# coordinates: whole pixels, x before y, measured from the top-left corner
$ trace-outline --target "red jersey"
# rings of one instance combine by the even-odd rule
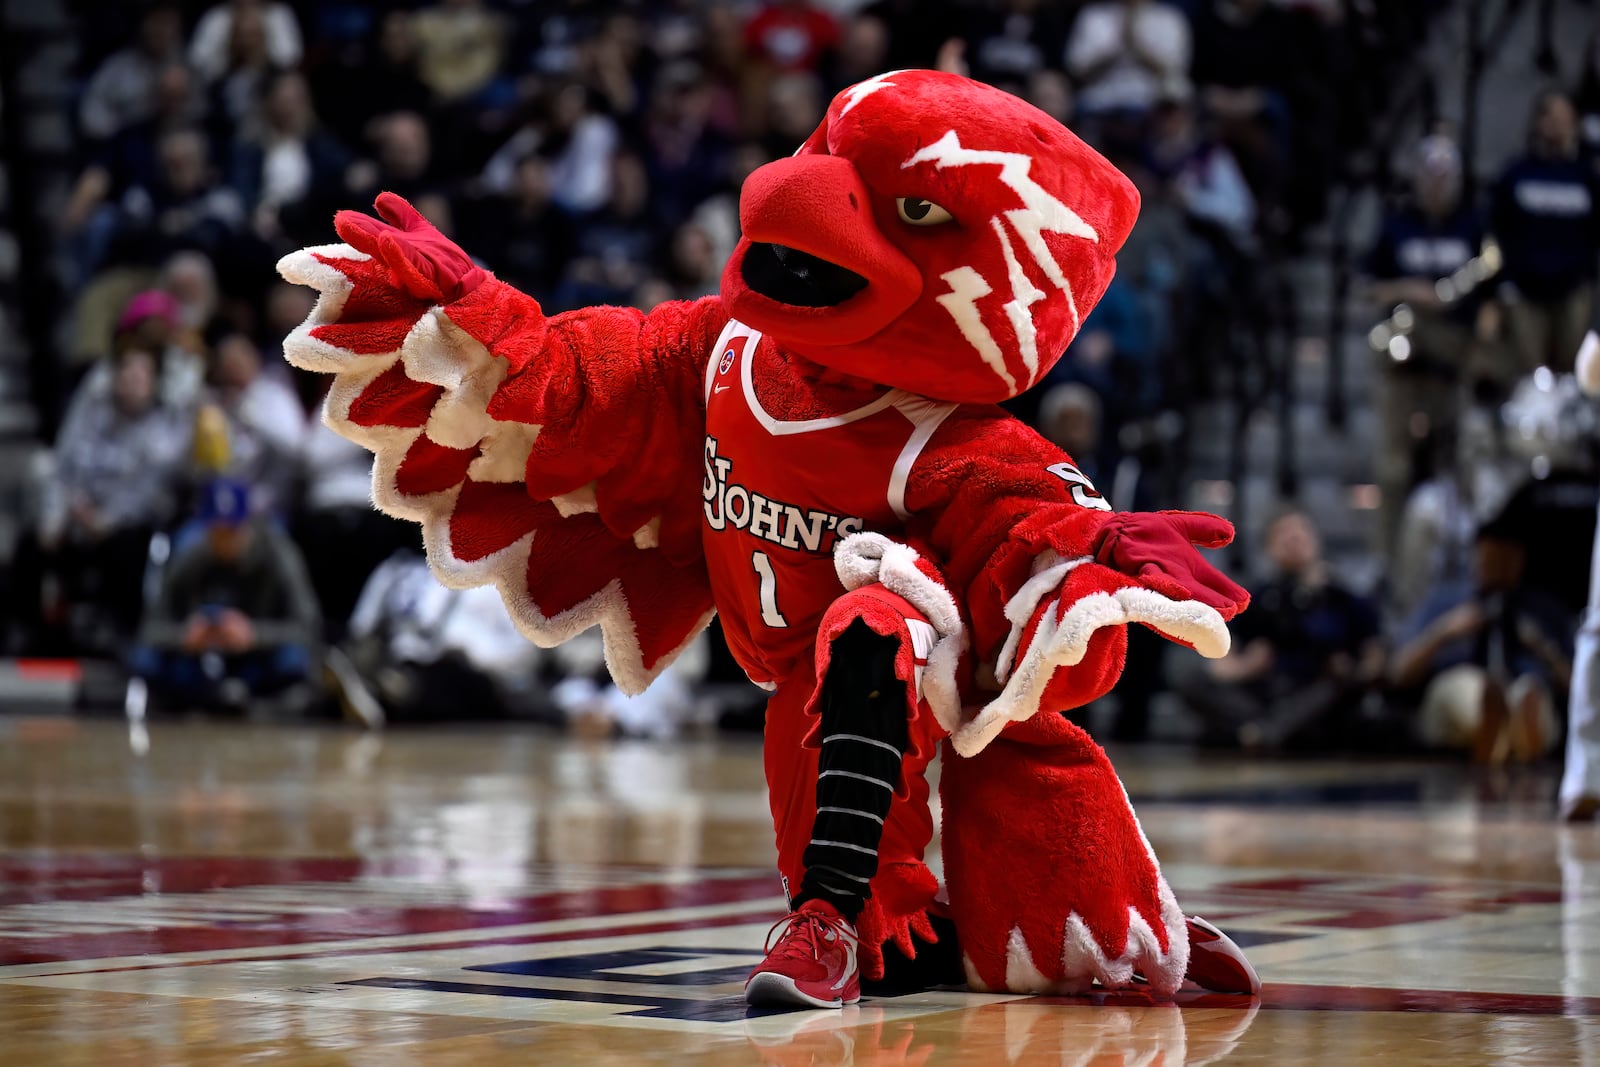
[[[707,428],[704,447],[704,547],[714,595],[731,652],[754,682],[771,686],[786,677],[799,661],[811,659],[816,630],[828,606],[844,591],[834,569],[833,550],[839,539],[864,529],[900,536],[909,517],[904,497],[910,471],[932,434],[956,407],[894,390],[857,409],[835,416],[797,421],[776,420],[760,406],[753,379],[757,346],[770,345],[757,330],[731,320],[720,336],[706,367]]]

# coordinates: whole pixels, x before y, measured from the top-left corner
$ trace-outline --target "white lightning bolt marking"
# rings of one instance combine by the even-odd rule
[[[963,266],[940,275],[950,288],[950,292],[935,298],[952,316],[963,335],[985,361],[1006,383],[1008,390],[1015,392],[1017,384],[1005,364],[1004,356],[992,335],[982,321],[976,301],[994,291],[980,273],[970,266]]]
[[[839,113],[839,117],[843,117],[865,98],[883,89],[896,85],[888,79],[905,71],[897,70],[878,75],[856,84],[845,91],[846,103]]]
[[[901,165],[906,170],[920,163],[933,162],[936,169],[997,163],[1000,181],[1016,193],[1024,206],[1003,212],[991,220],[1005,259],[1012,298],[1004,307],[1014,329],[1031,381],[1038,367],[1036,332],[1029,308],[1046,295],[1031,283],[1017,258],[1012,241],[1001,220],[1008,222],[1041,271],[1066,297],[1075,332],[1081,322],[1071,285],[1043,239],[1044,232],[1061,233],[1098,243],[1098,233],[1080,215],[1046,191],[1030,175],[1033,157],[1020,153],[969,149],[961,145],[957,132],[951,129],[938,141],[917,151]],[[953,316],[963,335],[1007,383],[1009,389],[1015,386],[1011,375],[1004,370],[999,348],[974,303],[993,288],[974,268],[964,267],[941,275],[951,286],[951,292],[937,299]]]

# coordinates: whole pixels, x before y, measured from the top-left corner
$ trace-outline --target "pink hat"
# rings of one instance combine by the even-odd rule
[[[158,317],[164,318],[170,327],[177,324],[180,308],[178,302],[173,296],[163,290],[153,289],[140,292],[130,299],[118,319],[116,329],[120,332],[136,327],[148,319]]]

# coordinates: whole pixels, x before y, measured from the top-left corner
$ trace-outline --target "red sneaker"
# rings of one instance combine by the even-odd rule
[[[1262,981],[1239,947],[1214,925],[1199,917],[1187,916],[1186,921],[1190,943],[1190,958],[1186,974],[1187,979],[1208,990],[1217,992],[1259,995]]]
[[[853,925],[829,903],[815,899],[804,902],[799,909],[769,929],[766,960],[752,972],[744,988],[747,1001],[750,1005],[837,1008],[860,1000],[860,980],[857,960],[858,936]],[[771,934],[783,928],[775,946]]]

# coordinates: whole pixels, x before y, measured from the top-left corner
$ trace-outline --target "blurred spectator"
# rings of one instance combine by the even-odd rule
[[[1600,167],[1600,31],[1596,31],[1591,37],[1585,50],[1582,70],[1573,99],[1579,115],[1582,138],[1588,156],[1593,163]]]
[[[1265,552],[1277,574],[1265,585],[1252,591],[1251,608],[1234,622],[1234,650],[1221,660],[1197,662],[1178,690],[1204,721],[1204,737],[1212,743],[1235,744],[1254,750],[1305,749],[1319,751],[1372,745],[1376,737],[1360,724],[1362,700],[1382,674],[1384,660],[1376,608],[1369,600],[1345,589],[1332,579],[1310,516],[1296,508],[1279,513],[1265,529]]]
[[[1394,619],[1411,618],[1431,590],[1445,584],[1457,586],[1469,579],[1482,493],[1472,476],[1457,431],[1436,428],[1412,450],[1420,461],[1413,472],[1418,478],[1399,514],[1389,569],[1389,594],[1386,608]]]
[[[288,366],[283,359],[283,345],[288,335],[305,322],[315,306],[316,294],[310,288],[279,281],[268,290],[266,298],[266,313],[257,337],[266,366],[288,368],[291,385],[304,411],[313,413],[318,410],[327,385],[325,376]]]
[[[881,18],[872,15],[856,14],[844,24],[831,80],[836,90],[897,68],[887,60],[891,46],[892,35],[888,26]]]
[[[463,205],[463,224],[473,236],[469,244],[502,278],[541,299],[553,298],[564,269],[574,254],[574,229],[570,218],[555,205],[550,165],[542,155],[531,153],[516,164],[512,185],[505,194],[474,205]]]
[[[277,695],[308,683],[319,622],[318,604],[298,549],[270,521],[252,519],[248,489],[239,483],[218,480],[203,488],[197,516],[201,529],[187,539],[180,535],[161,576],[159,592],[141,627],[141,644],[133,656],[135,674],[144,680],[158,700],[181,706],[242,707],[252,699]]]
[[[837,47],[841,37],[839,24],[831,14],[806,0],[774,0],[759,7],[744,26],[744,39],[749,58],[755,62],[767,64],[779,71],[809,71],[817,69]]]
[[[574,238],[571,261],[567,264],[556,305],[566,308],[603,304],[624,304],[646,275],[655,257],[655,234],[649,223],[649,187],[642,161],[631,153],[621,153],[614,158],[611,199],[604,209],[581,222]],[[698,219],[706,210],[704,203],[696,213]]]
[[[317,109],[347,145],[364,144],[376,135],[370,127],[375,119],[398,112],[429,113],[434,99],[419,72],[420,45],[412,12],[401,10],[383,11],[373,41],[358,51],[349,63],[325,64],[310,73]]]
[[[248,335],[235,331],[225,333],[216,340],[208,382],[207,403],[219,410],[227,425],[227,453],[225,470],[228,476],[252,487],[254,502],[264,512],[286,506],[305,429],[305,413],[281,368],[275,376],[264,373],[260,350]]]
[[[1080,382],[1097,393],[1103,405],[1107,437],[1114,438],[1127,420],[1150,414],[1161,404],[1160,340],[1131,282],[1115,277],[1083,323],[1081,331],[1068,348],[1065,358],[1048,372],[1046,382]],[[1032,415],[1025,404],[1007,405],[1022,417]]]
[[[543,652],[516,629],[497,590],[490,586],[448,590],[433,576],[422,553],[414,547],[396,552],[380,565],[365,584],[350,621],[348,639],[327,654],[328,667],[347,717],[374,728],[388,721],[410,721],[446,717],[452,720],[500,718],[525,701]]]
[[[183,27],[181,14],[176,4],[160,3],[147,8],[140,18],[134,43],[110,55],[92,75],[79,102],[79,121],[84,134],[92,141],[107,141],[132,126],[147,121],[157,114],[161,79],[167,70],[181,63],[183,56]]]
[[[1077,14],[1065,52],[1065,67],[1079,84],[1077,99],[1081,115],[1093,124],[1119,120],[1140,122],[1161,99],[1187,93],[1191,46],[1189,22],[1180,10],[1161,0],[1109,0],[1087,4]]]
[[[1172,183],[1172,189],[1187,215],[1206,232],[1240,252],[1253,252],[1256,209],[1254,197],[1231,150],[1205,133],[1199,115],[1185,90],[1164,91],[1157,102],[1151,124],[1148,152],[1153,171]]]
[[[1027,101],[1070,129],[1075,126],[1075,98],[1070,80],[1060,71],[1046,69],[1035,72],[1030,78],[1025,95]]]
[[[549,121],[522,127],[490,160],[483,171],[481,185],[489,192],[504,194],[512,191],[518,180],[516,173],[522,161],[536,151],[547,159],[553,201],[563,210],[579,215],[604,207],[611,194],[612,162],[620,138],[616,124],[610,117],[591,108],[590,93],[579,83],[569,83],[556,92],[550,104]]]
[[[509,27],[501,14],[490,9],[480,0],[444,0],[439,5],[420,9],[416,14],[415,33],[420,46],[419,71],[423,81],[437,98],[447,103],[470,100],[485,90],[499,73],[506,53]]]
[[[296,27],[293,58],[281,58],[285,50],[282,40],[275,41],[273,24],[285,20],[293,26],[293,14],[282,4],[263,5],[257,0],[234,0],[227,7],[214,9],[206,18],[223,11],[226,15],[225,47],[219,60],[208,54],[203,60],[195,58],[191,48],[191,62],[206,84],[211,98],[210,128],[214,142],[220,146],[228,143],[236,127],[247,121],[273,72],[293,66],[298,61],[299,43]],[[197,32],[196,44],[202,40]]]
[[[703,229],[692,223],[685,223],[674,232],[670,246],[666,281],[673,287],[673,299],[690,300],[717,293],[723,265],[715,259],[713,243]]]
[[[601,670],[598,643],[592,631],[555,650],[553,656],[569,675],[553,687],[550,696],[574,734],[582,737],[607,738],[617,736],[669,740],[710,727],[716,721],[718,703],[704,693],[701,683],[705,678],[710,659],[705,635],[698,638],[642,693],[630,697],[617,688]]]
[[[416,540],[416,527],[378,511],[372,504],[372,460],[370,451],[330,430],[320,419],[308,423],[299,454],[299,474],[304,487],[303,502],[293,516],[292,534],[305,554],[310,577],[320,596],[327,635],[332,641],[341,639],[366,582],[382,562]]]
[[[155,80],[153,114],[123,128],[96,147],[75,182],[57,225],[68,242],[64,251],[68,287],[78,289],[105,258],[121,218],[116,205],[133,188],[154,186],[161,178],[160,146],[166,133],[193,129],[205,113],[201,99],[194,93],[191,75],[185,66],[175,65],[163,69]]]
[[[357,203],[369,205],[380,191],[393,191],[407,198],[437,225],[424,201],[442,199],[440,182],[434,172],[433,146],[429,128],[422,115],[402,111],[385,116],[374,123],[375,161],[363,161],[350,171],[350,199]]]
[[[129,301],[116,324],[116,343],[119,348],[135,347],[154,356],[157,361],[155,389],[158,401],[175,413],[186,415],[191,412],[198,399],[204,375],[204,360],[182,343],[178,329],[180,308],[177,300],[164,290],[149,290],[138,294]],[[63,433],[70,429],[76,434],[75,425],[114,393],[117,370],[112,360],[103,360],[91,368],[69,403],[63,422]]]
[[[777,159],[790,154],[809,137],[821,122],[827,103],[820,80],[814,75],[807,73],[790,73],[774,78],[768,86],[766,117],[768,157]]]
[[[267,83],[259,108],[234,144],[229,179],[251,216],[256,233],[264,239],[275,239],[286,229],[314,241],[313,233],[326,227],[326,221],[342,200],[345,173],[351,159],[342,145],[318,126],[305,76],[293,71],[277,74]]]
[[[616,13],[605,19],[599,32],[590,40],[580,63],[589,87],[597,96],[603,109],[614,115],[631,115],[637,111],[639,104],[639,90],[655,57],[645,42],[645,31],[639,19],[632,14]]]
[[[188,352],[204,352],[203,334],[218,313],[220,298],[217,276],[211,260],[200,251],[183,251],[175,254],[163,264],[158,279],[160,289],[175,300],[174,340]]]
[[[1499,376],[1475,359],[1475,320],[1482,303],[1461,300],[1451,287],[1440,286],[1478,254],[1485,235],[1481,218],[1461,196],[1462,162],[1455,144],[1444,136],[1424,137],[1416,151],[1412,198],[1386,213],[1366,262],[1370,293],[1380,315],[1388,316],[1400,303],[1410,308],[1411,326],[1402,348],[1379,354],[1384,374],[1380,405],[1383,432],[1375,453],[1382,496],[1383,545],[1388,553],[1394,552],[1404,503],[1418,475],[1419,460],[1426,441],[1455,442],[1469,364],[1478,375]]]
[[[197,23],[188,52],[190,64],[206,83],[214,83],[239,67],[241,61],[258,54],[266,63],[279,68],[290,68],[298,65],[302,54],[302,42],[299,24],[289,4],[267,0],[227,0],[205,12]]]
[[[107,388],[102,390],[87,382],[74,402],[74,417],[66,423],[57,442],[54,472],[44,485],[37,540],[20,548],[14,569],[23,580],[19,606],[30,613],[37,606],[45,623],[67,624],[69,609],[91,605],[105,613],[117,634],[131,635],[139,619],[144,566],[152,534],[170,519],[187,439],[184,419],[160,402],[157,389],[159,364],[157,355],[132,331],[124,334],[117,351],[107,365]]]
[[[1193,77],[1206,110],[1217,118],[1219,135],[1238,158],[1258,198],[1273,215],[1271,222],[1276,231],[1319,216],[1329,174],[1331,87],[1324,34],[1312,15],[1264,0],[1213,0],[1202,6],[1195,20]]]
[[[966,42],[965,56],[970,65],[971,76],[1013,91],[1020,91],[1038,71],[1055,66],[1066,47],[1069,16],[1063,5],[1043,0],[999,0],[972,10],[963,36]]]
[[[1571,99],[1557,91],[1539,95],[1531,119],[1527,154],[1508,165],[1493,192],[1493,228],[1504,255],[1502,295],[1506,302],[1508,336],[1523,370],[1546,365],[1558,371],[1572,371],[1576,352],[1593,314],[1597,256],[1600,252],[1600,175],[1579,156],[1578,118]]]
[[[1109,492],[1109,483],[1102,485],[1112,473],[1106,462],[1101,430],[1101,400],[1094,390],[1078,382],[1052,386],[1041,398],[1036,423],[1041,435],[1068,454],[1082,473],[1103,492]]]
[[[208,155],[206,139],[195,129],[180,129],[163,134],[159,142],[159,173],[152,182],[131,187],[121,199],[117,226],[111,254],[117,262],[154,263],[181,249],[198,249],[214,255],[236,235],[244,220],[244,207],[237,193],[217,180]]]
[[[1439,587],[1409,623],[1392,660],[1391,679],[1400,690],[1422,693],[1417,731],[1429,746],[1470,751],[1478,762],[1530,761],[1550,750],[1560,734],[1553,707],[1556,694],[1571,685],[1570,619],[1561,606],[1524,585],[1527,554],[1515,512],[1509,510],[1477,531],[1471,583]]]
[[[858,10],[858,17],[874,19],[888,31],[888,49],[876,73],[888,70],[935,67],[939,51],[945,43],[959,34],[962,28],[959,14],[948,0],[871,0]]]
[[[702,70],[692,64],[665,67],[659,77],[644,120],[644,138],[653,202],[653,214],[658,223],[671,224],[689,216],[697,205],[720,189],[720,177],[727,172],[728,138],[712,123],[713,88]]]

